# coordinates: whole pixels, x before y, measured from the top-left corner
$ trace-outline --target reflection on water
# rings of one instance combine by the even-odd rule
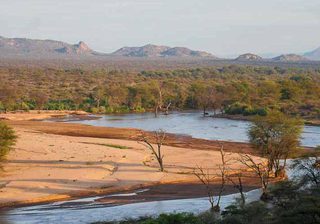
[[[233,120],[220,118],[204,117],[199,113],[193,112],[173,113],[167,116],[165,115],[160,115],[156,119],[152,113],[118,115],[107,115],[97,120],[75,121],[71,121],[69,122],[86,124],[95,126],[118,127],[123,127],[136,128],[149,131],[153,131],[160,128],[171,133],[189,135],[193,137],[212,140],[220,140],[240,142],[247,142],[248,140],[247,131],[250,125],[250,122],[246,121]],[[320,145],[320,127],[312,126],[305,126],[301,141],[302,145],[312,147]]]

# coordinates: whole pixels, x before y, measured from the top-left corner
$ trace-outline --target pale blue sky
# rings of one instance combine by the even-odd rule
[[[82,39],[93,49],[104,52],[110,52],[124,46],[138,46],[150,43],[173,46],[184,46],[194,49],[208,51],[219,56],[233,55],[250,52],[259,54],[272,53],[299,53],[311,50],[320,46],[320,0],[0,0],[0,35],[7,37],[22,37],[44,39],[52,39],[75,43]]]

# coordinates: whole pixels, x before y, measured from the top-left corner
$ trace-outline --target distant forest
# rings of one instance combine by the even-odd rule
[[[112,113],[199,109],[205,113],[210,110],[214,112],[220,111],[227,114],[236,115],[264,115],[273,110],[278,110],[288,114],[313,119],[320,119],[320,68],[290,68],[263,66],[228,65],[205,68],[197,68],[170,70],[146,71],[139,72],[101,69],[53,69],[37,67],[0,66],[0,110],[5,111],[38,109],[57,110],[83,110],[95,113]]]

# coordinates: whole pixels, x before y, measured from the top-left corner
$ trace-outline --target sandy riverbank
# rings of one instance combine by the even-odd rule
[[[164,160],[166,172],[159,172],[157,164],[152,158],[151,153],[137,141],[142,131],[135,129],[96,127],[86,125],[35,121],[26,121],[22,119],[16,120],[5,120],[6,123],[14,127],[19,137],[14,150],[10,152],[6,161],[3,165],[3,171],[0,177],[1,197],[0,201],[1,207],[7,207],[41,203],[81,197],[92,195],[98,195],[117,192],[125,192],[129,190],[147,187],[151,190],[133,198],[125,198],[113,203],[128,203],[136,201],[161,200],[165,199],[186,198],[205,196],[207,192],[198,184],[192,170],[199,165],[210,169],[213,174],[219,172],[220,158],[219,150],[221,142],[191,138],[186,136],[169,135],[163,148],[165,156]],[[248,143],[223,142],[225,151],[230,153],[229,158],[236,158],[239,152],[252,153],[254,152]],[[255,188],[259,186],[257,178],[249,174],[243,181],[248,190]],[[238,161],[230,165],[233,170],[245,169]],[[225,193],[232,193],[236,191],[232,186],[228,186]]]
[[[0,113],[0,120],[22,121],[33,120],[41,120],[53,118],[59,118],[64,117],[70,115],[75,116],[79,116],[85,118],[85,116],[88,116],[88,113],[83,111],[72,111],[64,110],[60,111],[48,110],[31,110],[27,112],[23,111],[19,111],[4,113]]]

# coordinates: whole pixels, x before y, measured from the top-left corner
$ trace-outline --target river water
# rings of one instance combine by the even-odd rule
[[[93,197],[78,200],[46,204],[48,205],[31,206],[23,208],[19,208],[12,210],[0,215],[0,224],[70,224],[74,223],[79,224],[84,224],[101,221],[114,221],[123,220],[128,218],[133,219],[148,216],[155,216],[163,213],[184,212],[200,213],[209,209],[210,205],[207,198],[185,199],[160,201],[136,203],[111,207],[105,204],[94,201],[100,197]],[[222,209],[232,204],[239,195],[237,194],[222,196],[221,205],[220,203]],[[246,193],[247,202],[258,200],[262,192],[258,189]],[[79,202],[83,202],[80,205]]]
[[[251,122],[247,121],[225,119],[221,118],[203,117],[200,112],[180,112],[178,113],[173,113],[169,115],[161,115],[156,118],[153,113],[130,114],[118,115],[106,115],[101,117],[100,119],[94,120],[70,121],[66,120],[67,122],[78,123],[96,126],[113,127],[119,127],[136,128],[148,131],[153,131],[158,129],[162,129],[169,133],[190,135],[195,138],[199,138],[211,140],[219,140],[239,142],[248,142],[247,132]],[[305,146],[314,147],[320,145],[320,126],[305,126],[304,129],[301,140],[301,145]]]

